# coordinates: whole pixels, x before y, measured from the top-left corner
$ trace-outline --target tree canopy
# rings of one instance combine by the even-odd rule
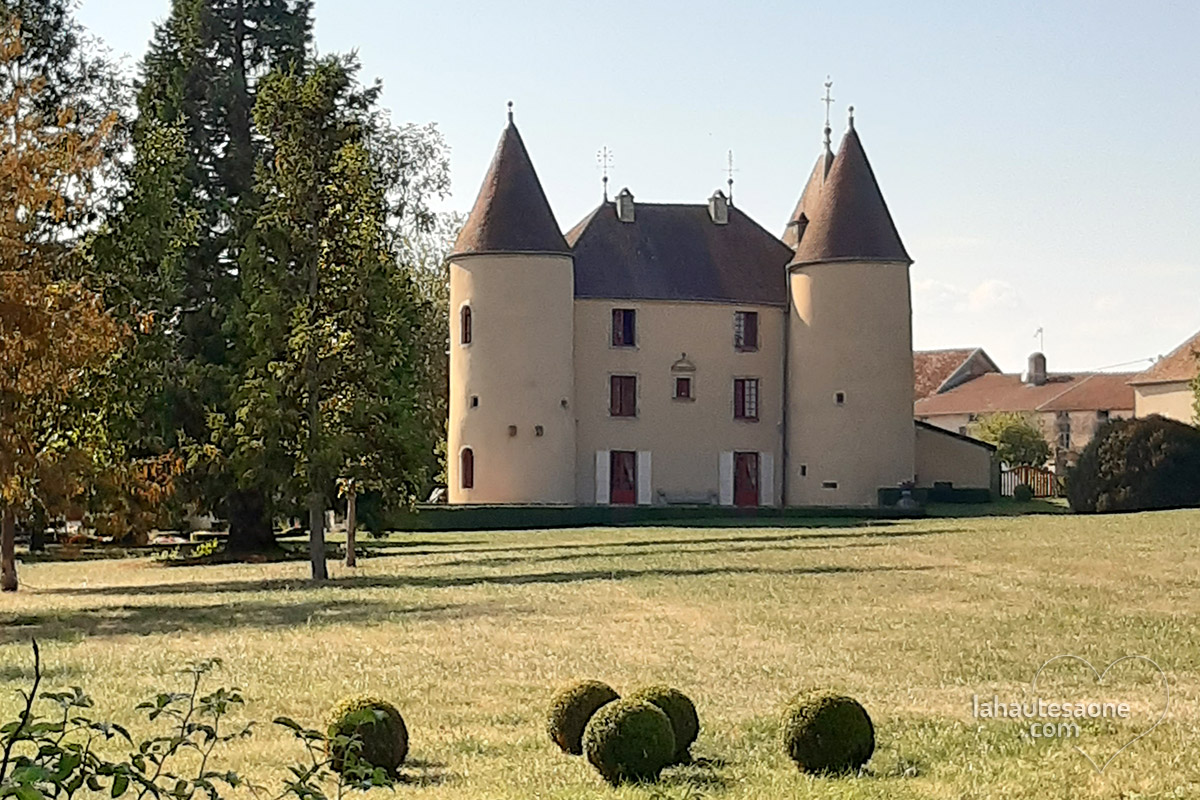
[[[1037,423],[1026,415],[1013,412],[998,412],[986,416],[977,421],[972,428],[972,434],[979,439],[997,446],[997,456],[1001,461],[1010,465],[1024,465],[1043,466],[1052,454],[1050,446]]]

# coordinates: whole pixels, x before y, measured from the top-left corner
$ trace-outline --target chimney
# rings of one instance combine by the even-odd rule
[[[728,200],[722,191],[718,190],[709,198],[708,206],[710,217],[715,224],[720,225],[724,225],[728,224]]]
[[[1035,352],[1029,356],[1027,372],[1025,378],[1025,382],[1030,385],[1037,386],[1042,386],[1048,381],[1047,372],[1046,357],[1041,352]]]
[[[623,188],[616,198],[616,211],[618,219],[622,222],[629,223],[633,223],[635,219],[634,197],[628,188]]]

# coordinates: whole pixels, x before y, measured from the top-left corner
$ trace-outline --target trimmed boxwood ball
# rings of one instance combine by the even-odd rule
[[[856,771],[870,760],[875,745],[873,725],[865,709],[853,698],[826,693],[802,693],[791,701],[784,712],[782,737],[784,750],[803,772],[810,773],[843,773]]]
[[[330,740],[329,748],[332,768],[340,773],[345,765],[347,747],[333,743],[334,737],[342,736],[351,737],[357,736],[363,743],[357,757],[372,766],[382,768],[394,773],[405,760],[408,752],[408,732],[403,718],[394,705],[373,696],[359,696],[345,699],[331,715],[327,733]]]
[[[600,773],[603,778],[614,786],[627,781],[648,781],[656,779],[663,768],[672,762],[676,750],[674,733],[669,718],[658,706],[643,700],[624,699],[610,703],[599,710],[586,727],[583,744],[588,760]]]
[[[693,701],[679,690],[662,684],[641,689],[629,695],[629,699],[643,700],[660,708],[667,716],[671,723],[675,739],[675,753],[672,763],[683,764],[691,762],[690,748],[698,736],[700,725],[697,712]]]
[[[619,698],[618,693],[602,681],[588,680],[572,684],[561,689],[551,698],[547,727],[551,739],[565,752],[572,755],[581,755],[583,751],[582,741],[585,728],[592,717],[601,707]]]

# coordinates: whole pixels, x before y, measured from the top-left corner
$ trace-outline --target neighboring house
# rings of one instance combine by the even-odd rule
[[[953,388],[984,373],[992,372],[999,373],[1001,370],[981,348],[966,348],[926,351],[917,351],[913,352],[915,401]]]
[[[718,191],[704,204],[636,203],[628,189],[605,201],[563,236],[511,114],[479,195],[449,257],[451,332],[448,489],[450,503],[632,504],[703,503],[749,506],[807,505],[864,506],[878,503],[878,490],[914,480],[918,444],[912,410],[913,368],[908,257],[852,121],[835,156],[827,126],[825,146],[781,238],[769,233]]]
[[[1060,466],[1071,463],[1090,440],[1097,428],[1110,418],[1126,418],[1134,416],[1134,392],[1129,383],[1134,373],[1048,373],[1044,355],[1035,352],[1030,358],[1026,375],[986,372],[957,385],[916,401],[914,409],[916,418],[944,429],[966,434],[979,418],[995,412],[1015,412],[1027,414],[1039,425],[1055,453],[1055,463]]]
[[[1145,371],[1134,376],[1130,382],[1134,389],[1136,417],[1144,417],[1156,414],[1190,424],[1197,424],[1195,404],[1196,396],[1191,384],[1200,369],[1200,331]]]

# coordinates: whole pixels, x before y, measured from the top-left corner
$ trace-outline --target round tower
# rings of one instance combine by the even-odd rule
[[[851,119],[850,126],[835,157],[827,145],[791,221],[785,241],[795,246],[795,255],[788,267],[790,298],[787,363],[786,485],[788,505],[866,506],[878,504],[878,490],[914,479],[915,441],[913,414],[913,373],[909,268],[912,263],[900,239]]]
[[[575,503],[575,435],[573,345],[574,293],[573,260],[512,117],[511,103],[508,122],[478,197],[448,259],[450,288],[450,360],[448,442],[448,490],[450,503]]]

